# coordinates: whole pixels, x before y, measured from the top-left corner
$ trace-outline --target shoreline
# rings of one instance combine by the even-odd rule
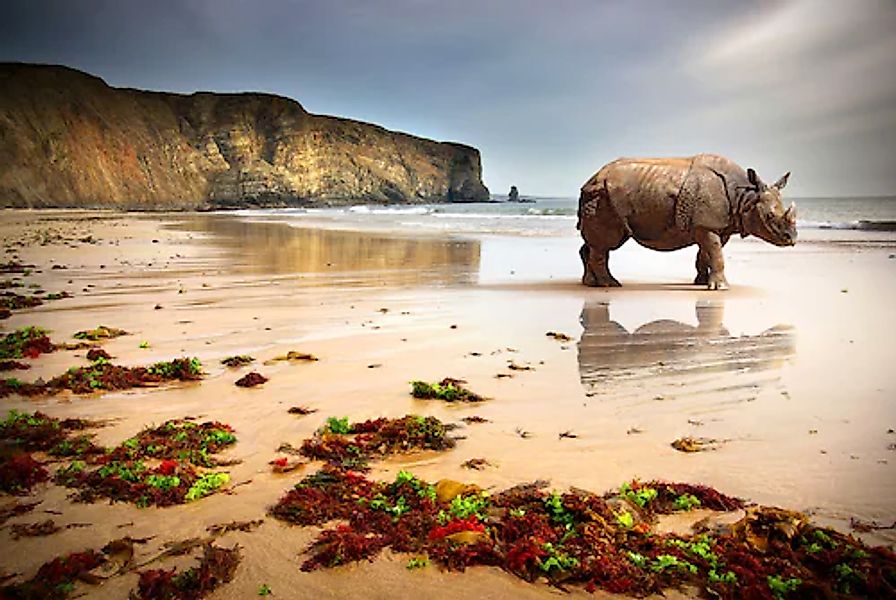
[[[896,519],[889,499],[896,493],[889,428],[896,426],[893,379],[887,375],[894,321],[886,300],[896,291],[887,247],[854,252],[834,244],[811,244],[805,253],[775,252],[748,242],[726,248],[732,291],[720,294],[685,285],[692,261],[623,247],[616,262],[625,288],[599,291],[577,285],[576,241],[502,237],[394,239],[383,233],[319,231],[242,221],[230,213],[218,222],[182,214],[98,215],[99,221],[55,220],[44,210],[0,212],[5,240],[28,237],[37,230],[57,228],[72,240],[92,234],[98,243],[33,244],[16,251],[22,260],[44,268],[29,278],[51,292],[69,288],[74,297],[18,312],[2,323],[5,332],[31,323],[52,329],[54,340],[102,323],[135,333],[103,345],[122,364],[144,364],[185,354],[200,356],[208,374],[201,384],[82,397],[2,400],[3,409],[42,410],[52,415],[118,419],[96,433],[99,443],[116,444],[149,423],[196,414],[232,423],[238,434],[232,480],[253,482],[193,506],[141,511],[125,505],[69,505],[63,489],[51,486],[42,507],[63,511],[65,520],[94,522],[94,527],[12,543],[17,557],[7,568],[28,573],[49,556],[45,543],[75,549],[91,538],[114,539],[122,522],[135,521],[128,534],[179,539],[221,520],[253,518],[311,468],[286,477],[271,474],[267,465],[280,441],[307,439],[327,416],[348,416],[353,420],[420,412],[449,422],[476,412],[493,422],[462,430],[467,437],[449,454],[396,457],[374,466],[372,477],[388,480],[404,467],[430,481],[446,477],[495,489],[550,476],[553,488],[579,487],[600,493],[636,476],[702,483],[762,503],[815,511],[816,520],[846,530],[849,516],[886,523]],[[307,533],[270,522],[251,535],[234,535],[246,548],[246,573],[215,597],[246,595],[273,559],[281,562],[268,578],[275,593],[298,576],[296,556],[310,539]],[[318,596],[348,596],[382,576],[379,594],[415,585],[399,560],[386,560],[300,576]],[[427,583],[445,594],[493,590],[497,597],[544,597],[551,588],[522,583],[502,573],[476,567],[463,574],[421,572]],[[408,397],[409,379],[437,380],[457,376],[492,400],[472,408],[422,402]],[[232,386],[237,374],[217,364],[225,355],[251,353],[270,382],[252,391]],[[84,359],[63,351],[38,358],[22,378],[49,377]],[[683,434],[730,440],[714,451],[684,456],[668,446]],[[291,348],[321,356],[314,365],[262,364]],[[308,404],[321,412],[296,420],[284,413],[290,404]],[[498,465],[480,472],[460,468],[461,462],[481,456]],[[896,538],[891,530],[862,537],[892,546]],[[510,360],[534,368],[504,378]],[[548,330],[573,336],[567,345],[544,337]],[[125,587],[99,589],[110,598]],[[579,437],[557,439],[567,429]],[[514,429],[531,431],[523,440]]]

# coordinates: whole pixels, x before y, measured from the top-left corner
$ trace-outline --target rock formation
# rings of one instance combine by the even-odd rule
[[[182,95],[110,87],[102,79],[65,67],[0,62],[0,205],[8,207],[102,207],[139,210],[235,208],[249,206],[296,206],[361,202],[487,201],[489,194],[482,182],[479,151],[468,146],[428,140],[357,121],[308,113],[296,100],[260,93]]]

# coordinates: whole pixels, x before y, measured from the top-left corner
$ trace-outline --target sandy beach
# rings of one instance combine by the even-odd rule
[[[851,518],[888,525],[896,520],[896,378],[892,370],[896,332],[896,245],[890,235],[805,235],[793,249],[776,248],[753,239],[733,240],[725,249],[731,291],[711,293],[693,285],[693,249],[664,255],[629,244],[613,255],[614,271],[625,287],[608,290],[583,287],[575,231],[558,236],[444,235],[306,228],[223,214],[133,214],[7,210],[0,212],[4,258],[36,266],[22,281],[50,292],[68,291],[73,297],[14,312],[2,325],[3,333],[32,324],[50,330],[54,341],[70,341],[74,332],[103,324],[131,332],[102,346],[121,365],[144,365],[181,356],[199,357],[206,375],[201,382],[101,394],[1,399],[0,408],[110,421],[95,431],[97,444],[115,445],[144,427],[187,416],[229,423],[239,440],[224,456],[241,461],[230,467],[231,491],[178,507],[139,509],[123,503],[71,503],[64,487],[42,483],[26,499],[41,502],[32,513],[12,518],[7,524],[35,522],[50,511],[57,524],[87,523],[46,537],[12,539],[9,527],[0,530],[0,553],[5,573],[31,573],[53,556],[94,546],[124,535],[154,538],[138,551],[150,557],[168,542],[205,535],[206,526],[233,520],[264,519],[267,509],[315,465],[287,474],[273,474],[269,465],[282,441],[298,446],[330,416],[363,419],[421,414],[460,424],[458,446],[444,453],[411,453],[372,463],[371,478],[391,479],[403,468],[428,481],[450,478],[493,490],[544,478],[556,489],[575,487],[602,493],[634,478],[700,483],[757,503],[808,512],[816,522],[848,533]],[[495,568],[475,567],[464,573],[404,569],[408,557],[386,553],[375,561],[307,573],[298,569],[315,529],[289,526],[269,517],[257,530],[223,535],[222,542],[241,544],[244,558],[232,583],[214,592],[213,598],[247,598],[267,583],[277,597],[356,598],[416,598],[422,585],[433,598],[544,598],[562,593],[541,582],[529,584]],[[490,400],[472,406],[411,398],[410,380],[437,381],[446,377],[461,379]],[[32,369],[2,375],[28,381],[51,378],[74,365],[88,365],[83,351],[57,351],[28,361]],[[135,573],[86,589],[93,598],[122,598],[137,584]],[[669,445],[683,435],[714,439],[714,450],[682,453]],[[238,388],[233,381],[254,369],[270,379],[254,389]],[[859,534],[868,544],[896,544],[893,528]],[[268,362],[290,350],[314,353],[317,363]],[[253,366],[229,370],[220,359],[246,353],[258,359]],[[471,458],[484,458],[491,465],[476,471],[460,466]],[[319,411],[304,417],[286,413],[297,404]],[[488,422],[465,425],[460,419],[475,414]],[[545,336],[549,331],[567,334],[569,342]],[[192,560],[175,558],[162,566],[186,565]]]

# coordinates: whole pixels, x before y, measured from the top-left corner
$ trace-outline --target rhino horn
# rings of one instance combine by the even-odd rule
[[[796,207],[795,203],[791,202],[791,204],[784,214],[784,219],[789,223],[794,224],[796,221]]]

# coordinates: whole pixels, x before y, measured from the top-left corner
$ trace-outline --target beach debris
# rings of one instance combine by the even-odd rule
[[[8,360],[22,358],[36,358],[42,354],[53,352],[54,348],[47,331],[39,327],[27,326],[4,335],[0,340],[0,359]]]
[[[0,360],[0,371],[21,370],[27,370],[31,368],[29,364],[28,364],[13,360]]]
[[[476,415],[464,417],[460,420],[468,424],[475,424],[486,423],[490,422],[490,420],[480,416]]]
[[[241,557],[238,545],[228,548],[217,546],[211,543],[203,545],[203,553],[197,565],[177,574],[177,569],[154,569],[140,572],[137,589],[132,593],[132,597],[143,600],[190,600],[204,597],[222,585],[232,580]]]
[[[514,431],[520,438],[525,439],[532,437],[532,436],[531,432],[521,429],[523,428],[517,427]]]
[[[513,378],[513,374],[511,373],[497,373],[494,377],[497,379],[509,378]]]
[[[436,418],[413,415],[407,415],[396,419],[381,418],[352,423],[345,417],[341,418],[331,417],[316,431],[313,437],[304,441],[300,449],[301,454],[309,458],[321,460],[347,468],[364,469],[370,460],[388,455],[415,450],[445,450],[453,447],[457,441],[447,433],[452,428]]]
[[[482,470],[486,467],[494,465],[487,460],[483,458],[472,458],[462,463],[461,466],[464,468],[475,470]]]
[[[571,431],[567,430],[558,434],[558,439],[575,439],[579,437],[579,436]]]
[[[53,519],[48,519],[40,522],[21,524],[14,524],[10,527],[11,533],[11,537],[15,540],[25,537],[41,537],[51,535],[64,529],[57,525]]]
[[[4,450],[0,455],[0,491],[12,494],[24,494],[30,491],[33,486],[48,479],[48,474],[42,463],[35,460],[30,453]]]
[[[310,353],[295,351],[290,351],[286,354],[277,356],[264,362],[265,365],[269,365],[278,362],[286,361],[295,362],[315,362],[321,360],[316,356]]]
[[[688,418],[687,423],[693,426],[703,426],[704,424],[705,423],[701,420],[695,419],[689,419]]]
[[[451,378],[445,378],[437,383],[429,383],[417,380],[411,382],[412,389],[411,394],[414,398],[423,399],[437,399],[449,402],[480,402],[487,399],[473,392],[465,387],[466,381],[461,379]]]
[[[22,515],[32,511],[41,502],[22,502],[14,501],[0,507],[0,526],[13,517]]]
[[[318,409],[314,409],[303,406],[293,406],[288,409],[288,414],[293,414],[302,416],[306,416],[318,412]]]
[[[895,521],[889,525],[880,524],[875,521],[865,521],[855,517],[850,517],[850,525],[851,529],[864,533],[867,533],[873,531],[896,529],[896,521]]]
[[[54,479],[57,484],[76,489],[75,500],[82,502],[92,502],[101,496],[114,501],[131,502],[139,507],[171,505],[194,501],[217,491],[230,481],[226,472],[203,472],[194,467],[209,468],[231,464],[211,456],[235,444],[236,438],[231,427],[215,420],[199,424],[184,420],[170,420],[157,427],[147,428],[131,438],[97,456],[88,456],[73,461],[57,470]],[[147,465],[148,460],[158,464],[153,467]]]
[[[288,473],[298,469],[304,467],[306,463],[300,460],[295,460],[291,461],[286,457],[281,457],[268,462],[268,464],[272,466],[272,472],[279,474]]]
[[[94,329],[78,331],[72,336],[76,339],[95,341],[99,341],[111,339],[126,335],[130,335],[127,331],[117,328],[100,325]]]
[[[696,438],[690,436],[686,436],[675,440],[671,443],[672,447],[681,452],[692,453],[711,450],[715,450],[721,442],[718,440],[704,437]]]
[[[555,340],[562,342],[568,342],[573,341],[574,338],[564,333],[552,331],[548,331],[545,335]]]
[[[254,371],[245,375],[236,381],[235,385],[239,387],[254,387],[263,384],[269,380],[268,378]]]
[[[81,552],[74,552],[54,559],[42,565],[31,579],[20,583],[7,585],[0,587],[0,598],[45,599],[65,599],[74,592],[76,581],[90,580],[87,576],[88,572],[103,564],[106,559],[101,553],[92,550]]]
[[[301,526],[321,526],[335,521],[308,545],[302,570],[311,571],[374,558],[385,548],[427,558],[452,571],[478,565],[496,566],[529,582],[543,577],[556,586],[578,585],[586,589],[640,597],[685,585],[711,598],[769,598],[847,595],[863,597],[891,597],[894,590],[893,573],[896,568],[896,554],[885,548],[870,548],[851,537],[813,525],[805,515],[764,507],[745,508],[742,501],[705,486],[659,481],[631,481],[602,496],[583,490],[545,490],[546,482],[523,484],[492,494],[459,482],[443,480],[433,485],[401,470],[392,482],[372,481],[355,472],[327,467],[304,478],[268,511],[277,519]],[[678,535],[653,529],[659,515],[684,512],[700,506],[734,518],[729,526],[712,533]]]
[[[249,364],[255,361],[254,357],[247,355],[235,355],[226,357],[219,362],[224,365],[228,367],[235,368],[244,366]]]
[[[284,453],[292,455],[301,455],[302,453],[300,448],[297,448],[287,442],[283,442],[276,450],[277,452]]]
[[[211,525],[206,527],[206,531],[213,535],[219,536],[232,531],[250,532],[256,529],[264,523],[264,519],[255,519],[257,520],[241,521],[232,521],[227,523]]]
[[[16,261],[9,261],[5,263],[0,263],[0,273],[16,273],[25,274],[35,268],[35,265],[31,264],[26,264]]]
[[[527,364],[525,365],[521,365],[510,359],[508,362],[507,368],[513,371],[532,371],[536,370],[532,366]]]
[[[37,295],[28,296],[7,291],[0,294],[0,307],[6,310],[8,317],[12,310],[18,310],[26,308],[32,308],[43,304],[43,300]]]
[[[107,360],[111,360],[113,357],[104,350],[100,348],[90,348],[87,353],[86,357],[89,361],[93,362],[97,361],[101,359]]]
[[[644,431],[640,428],[635,426],[629,428],[626,432],[627,435],[641,434]]]
[[[124,390],[136,387],[147,387],[173,381],[194,381],[202,378],[201,363],[197,358],[181,358],[168,361],[158,362],[148,367],[124,367],[115,365],[103,358],[99,358],[87,367],[74,367],[45,383],[25,383],[8,380],[4,381],[0,380],[0,398],[15,393],[25,396],[52,394],[65,390],[78,394],[87,394],[98,391]]]

